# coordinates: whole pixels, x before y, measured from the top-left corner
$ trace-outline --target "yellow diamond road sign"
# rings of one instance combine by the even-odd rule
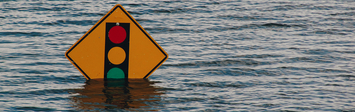
[[[138,23],[121,5],[117,4],[87,32],[70,48],[66,51],[66,56],[77,69],[88,79],[109,79],[148,78],[155,70],[161,66],[163,62],[167,60],[168,55],[154,40]]]

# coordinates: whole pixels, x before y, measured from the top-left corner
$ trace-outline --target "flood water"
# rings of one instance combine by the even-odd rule
[[[205,0],[185,0],[113,1],[79,0],[0,0],[0,111],[351,111],[355,111],[355,2],[351,0]],[[65,52],[97,22],[116,4],[121,4],[169,55],[168,60],[147,79],[105,81],[99,80],[87,80],[65,57]]]

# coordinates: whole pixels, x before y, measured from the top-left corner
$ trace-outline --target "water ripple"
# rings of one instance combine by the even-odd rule
[[[45,0],[35,1],[0,0],[0,103],[0,111],[354,111],[355,63],[354,18],[355,2],[350,0],[304,1],[285,0],[281,1],[228,1],[224,0],[210,1],[191,0],[187,1],[176,0],[170,1],[96,1],[92,0],[82,1]],[[87,80],[81,74],[64,56],[66,50],[72,45],[111,9],[114,5],[119,3],[123,5],[126,9],[169,55],[169,59],[146,80],[114,81]]]

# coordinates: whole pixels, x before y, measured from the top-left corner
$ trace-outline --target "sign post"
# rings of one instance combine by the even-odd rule
[[[168,55],[142,27],[138,23],[120,4],[117,4],[72,46],[67,51],[65,55],[66,57],[88,80],[93,79],[120,79],[143,78],[148,78],[155,70],[161,66],[163,62],[167,60]]]

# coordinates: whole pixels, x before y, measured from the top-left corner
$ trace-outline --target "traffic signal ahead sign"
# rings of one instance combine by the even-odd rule
[[[88,79],[99,79],[101,78],[106,79],[139,78],[148,78],[163,62],[167,60],[168,55],[154,40],[138,23],[121,5],[117,4],[87,32],[70,48],[66,51],[66,56],[77,69]]]

